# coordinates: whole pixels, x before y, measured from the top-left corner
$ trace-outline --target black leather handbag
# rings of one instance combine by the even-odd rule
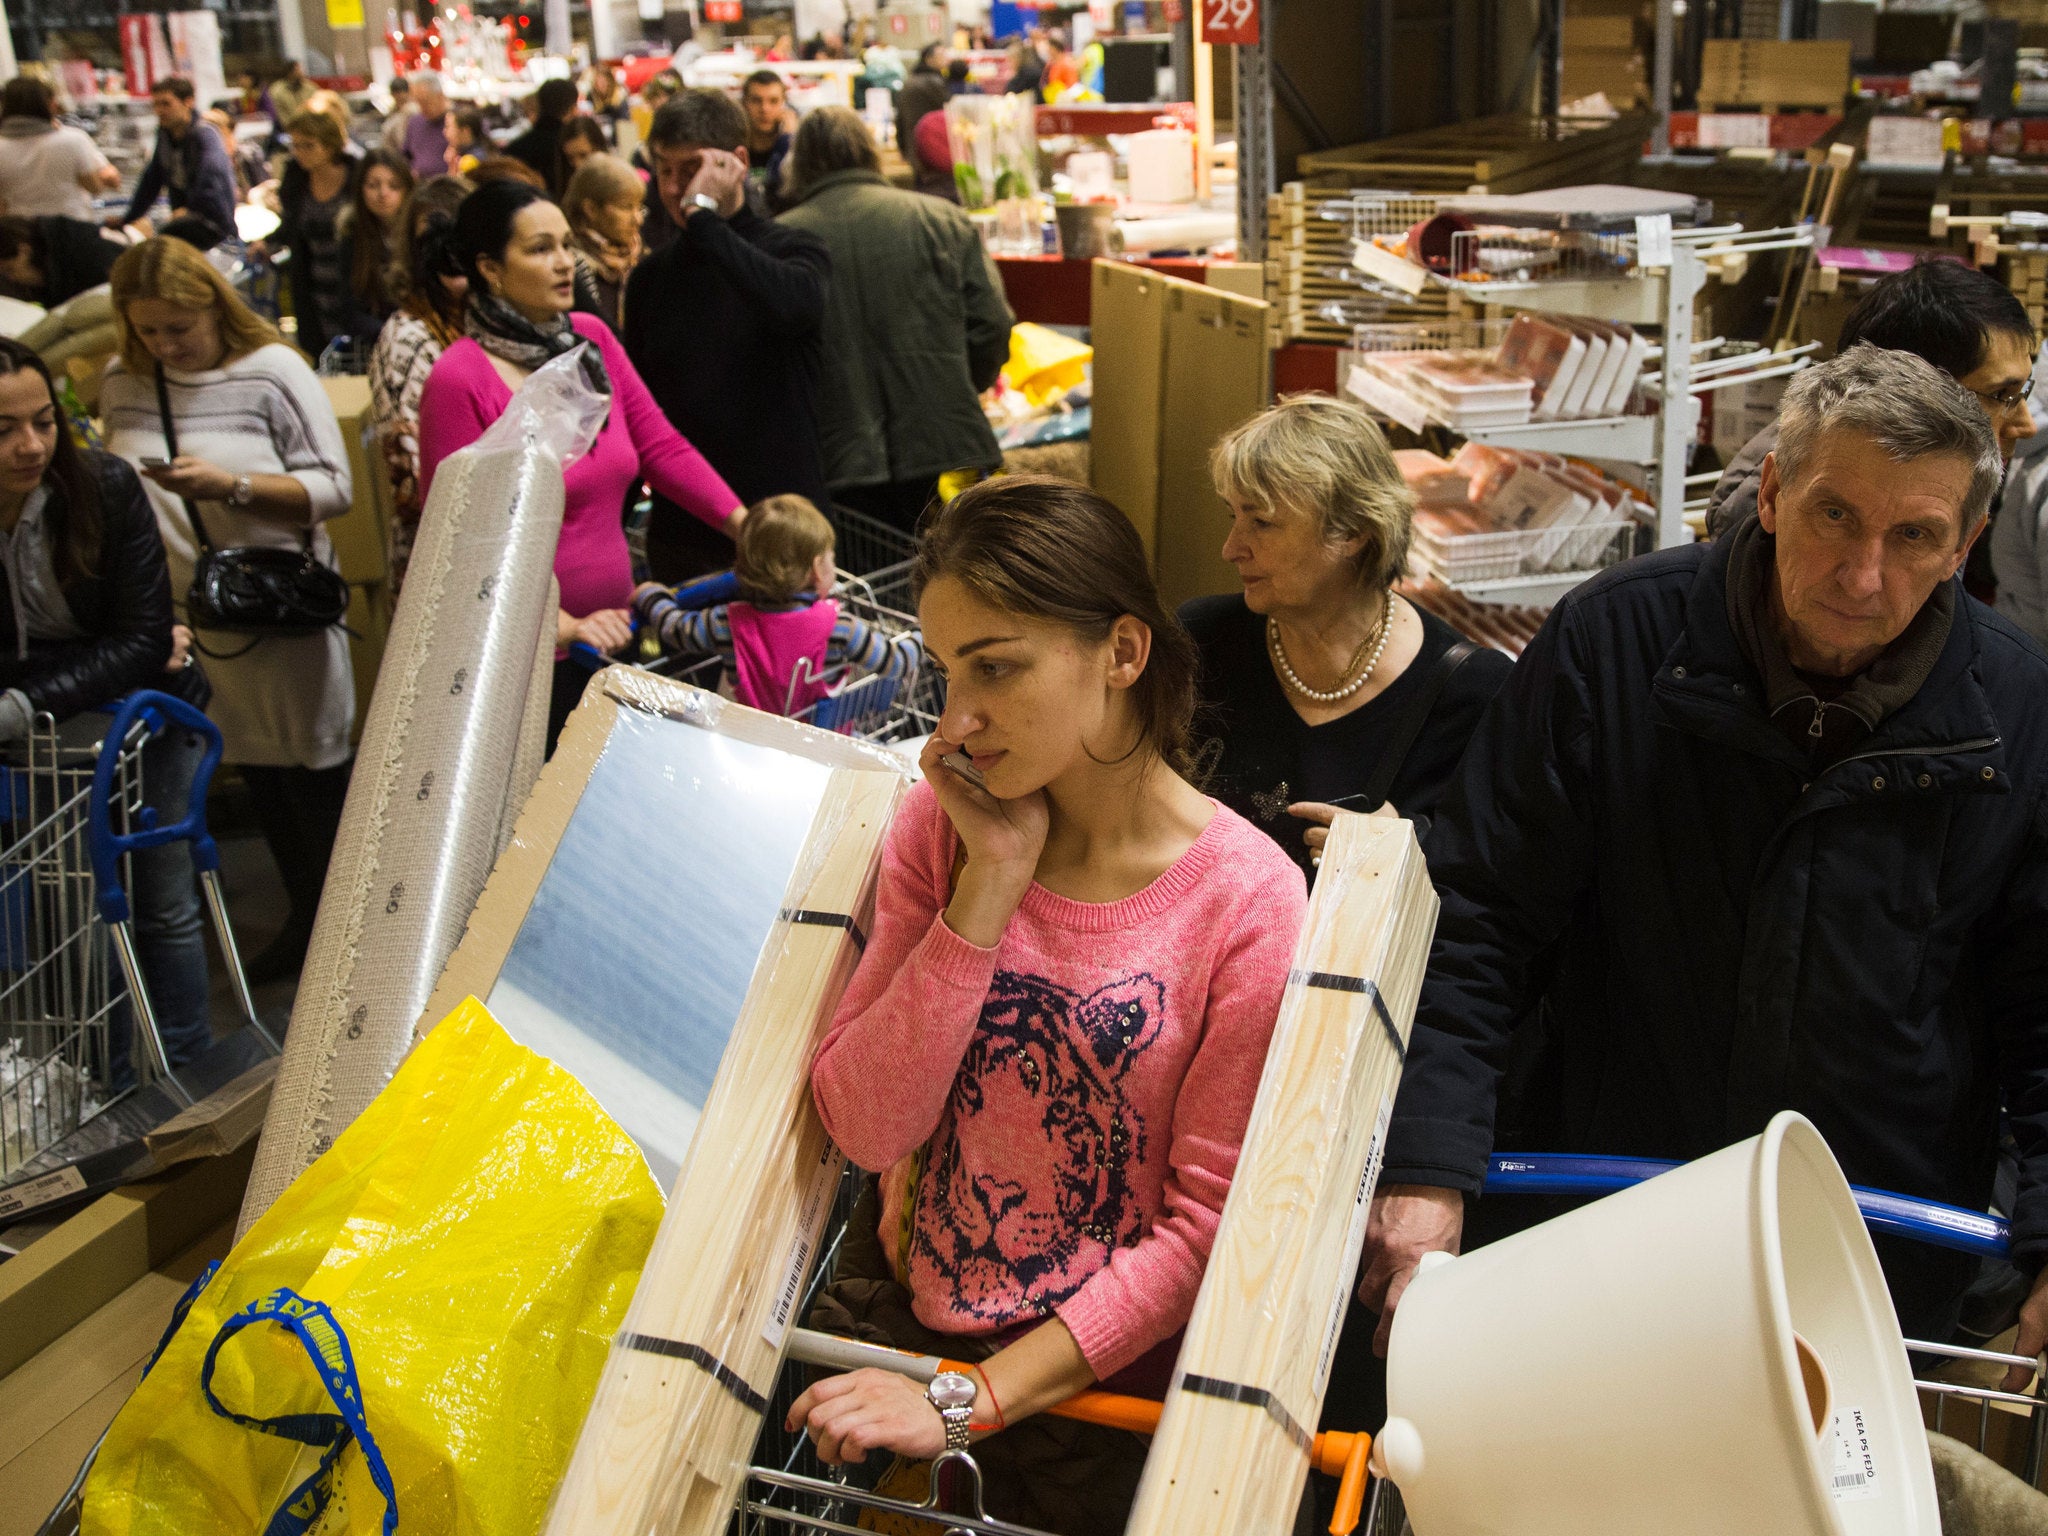
[[[255,637],[245,651],[266,638],[316,634],[344,621],[349,603],[348,587],[339,573],[315,557],[309,531],[302,550],[242,545],[219,550],[212,544],[197,505],[187,497],[183,500],[199,548],[192,583],[186,598],[186,621],[193,629],[237,633]],[[156,380],[162,428],[169,456],[175,460],[179,453],[164,373],[159,365]]]

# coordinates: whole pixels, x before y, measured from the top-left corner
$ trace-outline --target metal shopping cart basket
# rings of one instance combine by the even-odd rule
[[[92,711],[60,723],[39,715],[26,741],[0,765],[0,1181],[10,1176],[119,1095],[111,1077],[115,1031],[133,1026],[142,1048],[132,1054],[137,1087],[161,1083],[179,1099],[190,1099],[168,1068],[133,942],[126,897],[132,852],[190,838],[211,914],[244,1013],[273,1052],[277,1047],[256,1021],[218,883],[216,853],[204,827],[203,802],[222,748],[219,732],[201,712],[171,696],[146,692],[130,696],[110,714]],[[144,801],[143,750],[153,735],[173,725],[200,732],[207,742],[185,816],[165,825]]]
[[[783,1431],[782,1418],[804,1385],[807,1364],[835,1371],[877,1366],[927,1381],[946,1361],[847,1341],[800,1328],[792,1331],[789,1361],[772,1402],[736,1514],[738,1536],[773,1536],[800,1531],[850,1533],[869,1528],[862,1517],[931,1521],[925,1529],[972,1532],[979,1536],[1033,1536],[1024,1528],[988,1517],[982,1509],[971,1456],[941,1459],[962,1464],[947,1491],[918,1506],[883,1496],[856,1484],[858,1469],[828,1468],[818,1462],[804,1436]],[[1931,1428],[1987,1452],[2000,1414],[2021,1437],[2020,1473],[2030,1484],[2039,1482],[2048,1427],[2048,1391],[2039,1381],[2031,1395],[1941,1380],[1919,1381]],[[2007,1249],[2007,1223],[1985,1214],[1859,1187],[1855,1194],[1870,1229],[1980,1256],[2002,1256]],[[1331,1531],[1339,1536],[1362,1527],[1372,1536],[1404,1536],[1409,1531],[1398,1492],[1390,1483],[1366,1475],[1368,1436],[1328,1432],[1317,1437],[1312,1454],[1318,1470],[1341,1479]],[[1623,1188],[1676,1166],[1656,1160],[1504,1155],[1492,1159],[1486,1187],[1490,1193],[1598,1195]],[[1146,1433],[1156,1423],[1157,1403],[1086,1392],[1060,1412]],[[2038,1362],[1991,1351],[1908,1341],[1908,1350],[1917,1358],[1937,1357],[1997,1370]],[[850,1169],[829,1229],[832,1236],[798,1316],[805,1315],[823,1282],[851,1211],[856,1174]]]
[[[125,826],[141,807],[142,728],[116,738],[104,714],[87,714],[59,724],[47,715],[38,715],[26,740],[0,759],[0,1178],[5,1178],[72,1131],[109,1099],[110,1034],[124,990],[108,934],[96,915],[87,826],[97,768],[104,755],[108,763],[108,814]]]

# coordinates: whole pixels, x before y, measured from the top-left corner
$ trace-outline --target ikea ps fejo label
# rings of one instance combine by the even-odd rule
[[[1839,1410],[1833,1418],[1831,1434],[1833,1452],[1828,1471],[1831,1491],[1838,1501],[1856,1501],[1879,1497],[1877,1464],[1865,1409],[1852,1406]]]

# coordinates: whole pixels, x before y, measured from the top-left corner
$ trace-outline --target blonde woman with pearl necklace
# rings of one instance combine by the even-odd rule
[[[1413,502],[1377,424],[1357,406],[1325,395],[1290,397],[1231,431],[1212,452],[1212,475],[1232,514],[1222,554],[1239,572],[1243,593],[1193,600],[1180,611],[1201,652],[1202,725],[1209,791],[1262,828],[1311,875],[1338,808],[1428,820],[1486,704],[1512,665],[1505,656],[1478,647],[1392,590],[1405,566],[1412,527]]]

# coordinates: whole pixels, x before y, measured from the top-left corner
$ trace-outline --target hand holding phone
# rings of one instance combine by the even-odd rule
[[[146,471],[160,471],[170,467],[171,460],[160,456],[145,455],[140,458],[141,468]]]
[[[973,764],[964,752],[957,750],[940,758],[941,764],[977,788],[986,789],[984,776]]]

